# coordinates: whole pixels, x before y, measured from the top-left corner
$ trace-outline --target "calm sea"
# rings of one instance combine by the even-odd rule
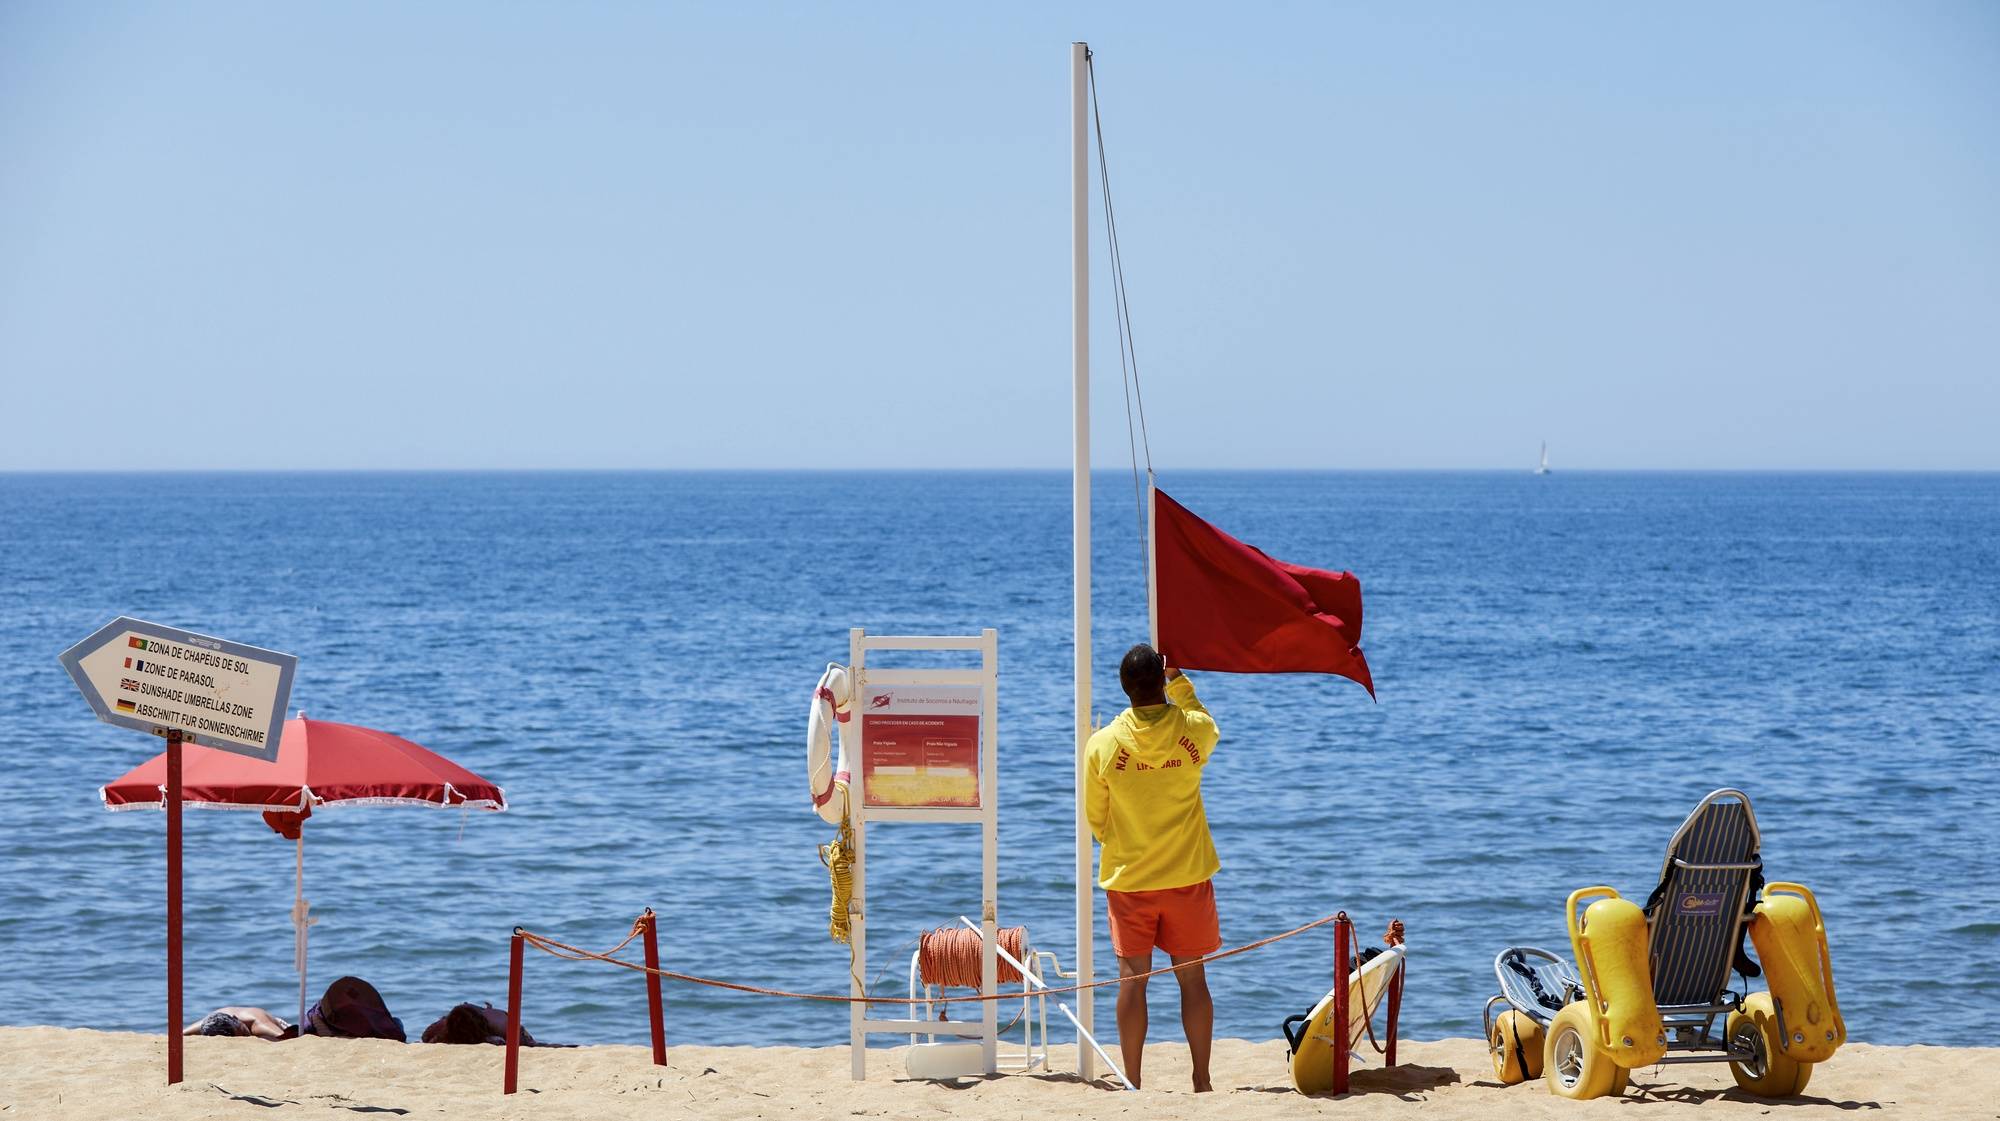
[[[516,923],[590,946],[614,943],[645,905],[662,913],[665,962],[697,974],[817,991],[844,989],[848,954],[826,936],[825,828],[804,798],[803,732],[809,688],[855,624],[893,633],[1000,632],[1001,919],[1072,961],[1069,479],[1060,473],[708,474],[0,476],[0,727],[0,1022],[159,1031],[163,1011],[162,818],[102,811],[95,788],[158,750],[157,740],[97,724],[58,666],[57,652],[121,612],[298,654],[295,708],[405,734],[504,784],[516,808],[501,816],[366,806],[316,816],[306,828],[315,989],[341,972],[372,979],[413,1031],[461,998],[504,1003],[508,934]],[[1755,800],[1770,875],[1812,885],[1827,913],[1842,1006],[1855,1038],[1886,1043],[1992,1044],[2000,1022],[2000,475],[1180,473],[1161,484],[1201,514],[1279,557],[1359,573],[1380,703],[1338,678],[1197,676],[1224,735],[1205,789],[1224,867],[1217,885],[1227,943],[1247,941],[1345,907],[1370,936],[1394,915],[1414,946],[1405,1016],[1415,1037],[1476,1035],[1496,950],[1517,941],[1562,948],[1564,893],[1599,882],[1642,897],[1654,884],[1668,834],[1703,793],[1735,785]],[[233,1002],[292,1008],[291,850],[252,814],[188,814],[189,1012]],[[871,834],[871,967],[884,991],[900,992],[914,935],[978,908],[976,830],[905,824]],[[1221,1035],[1265,1039],[1328,987],[1332,939],[1316,932],[1211,969]],[[531,957],[525,1019],[539,1037],[584,1042],[644,1040],[643,984],[633,973]],[[844,1044],[844,1009],[668,986],[670,1041]],[[1096,480],[1099,697],[1115,691],[1115,657],[1145,630],[1130,482],[1109,473]],[[1170,988],[1156,993],[1155,1035],[1177,1035]]]

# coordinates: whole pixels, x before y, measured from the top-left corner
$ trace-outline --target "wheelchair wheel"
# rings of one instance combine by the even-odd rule
[[[1578,1000],[1566,1006],[1547,1027],[1544,1061],[1544,1077],[1552,1093],[1562,1097],[1579,1100],[1598,1098],[1619,1093],[1625,1086],[1627,1073],[1594,1045],[1589,1008]]]
[[[1509,1009],[1494,1019],[1488,1041],[1495,1074],[1503,1085],[1514,1085],[1542,1075],[1544,1045],[1543,1030],[1537,1022],[1521,1011]]]
[[[1774,1004],[1768,991],[1746,997],[1741,1011],[1730,1013],[1724,1034],[1732,1052],[1748,1052],[1751,1058],[1730,1061],[1731,1071],[1738,1085],[1749,1093],[1766,1098],[1786,1098],[1798,1095],[1808,1083],[1813,1064],[1799,1062],[1784,1055]]]

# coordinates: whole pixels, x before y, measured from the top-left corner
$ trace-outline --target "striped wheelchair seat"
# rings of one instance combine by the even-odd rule
[[[1660,882],[1646,905],[1651,928],[1649,948],[1656,1002],[1662,1008],[1716,1005],[1725,991],[1740,939],[1739,925],[1747,907],[1754,877],[1761,878],[1758,831],[1748,801],[1736,791],[1719,791],[1703,801],[1678,830],[1669,847]]]

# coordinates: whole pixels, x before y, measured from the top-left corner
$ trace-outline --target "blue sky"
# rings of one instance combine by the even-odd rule
[[[1164,467],[1524,467],[1546,437],[1557,468],[2000,468],[2000,7],[1990,3],[1564,5],[1011,5],[87,4],[3,0],[0,20],[0,469],[142,468],[1066,466],[1069,456],[1067,42],[1094,43],[1156,459]],[[1096,333],[1099,462],[1125,456],[1114,336],[1103,313]]]

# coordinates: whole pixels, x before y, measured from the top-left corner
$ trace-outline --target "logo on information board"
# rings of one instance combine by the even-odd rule
[[[893,699],[892,694],[877,694],[872,697],[869,706],[871,710],[885,709],[893,703]]]

